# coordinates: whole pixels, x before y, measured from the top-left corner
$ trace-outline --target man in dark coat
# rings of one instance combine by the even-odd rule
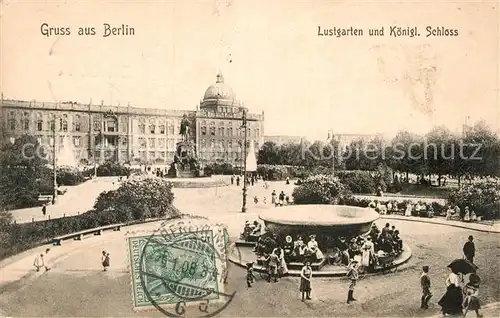
[[[467,260],[473,263],[475,255],[475,246],[473,240],[473,236],[469,236],[468,239],[468,241],[464,244],[463,251],[464,254]]]

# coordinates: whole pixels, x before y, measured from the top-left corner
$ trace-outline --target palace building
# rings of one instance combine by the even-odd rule
[[[263,142],[264,124],[264,113],[258,114],[248,113],[248,109],[237,99],[232,89],[224,81],[223,74],[218,73],[215,84],[209,86],[196,110],[175,110],[133,107],[130,103],[126,106],[95,105],[91,103],[24,101],[5,99],[2,93],[0,104],[0,143],[14,142],[15,138],[28,134],[36,137],[41,145],[50,152],[54,148],[52,141],[55,136],[56,156],[61,151],[72,151],[77,164],[87,164],[102,163],[109,160],[116,162],[134,164],[168,164],[173,161],[177,143],[183,138],[179,133],[181,120],[185,114],[190,122],[189,139],[194,144],[197,156],[203,164],[218,162],[228,162],[238,166],[242,166],[244,132],[242,128],[244,111],[247,119],[247,148],[252,141],[257,152]]]

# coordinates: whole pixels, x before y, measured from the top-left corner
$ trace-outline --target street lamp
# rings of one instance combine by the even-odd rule
[[[246,110],[243,110],[243,116],[242,120],[243,122],[241,128],[245,129],[244,130],[244,146],[243,144],[244,155],[243,159],[244,161],[243,174],[244,172],[243,179],[243,183],[242,212],[246,212],[247,208],[246,209],[247,193],[247,173],[246,175],[247,153],[246,145],[247,143],[247,125],[246,114]]]
[[[51,125],[52,131],[53,154],[52,158],[53,170],[53,193],[52,204],[55,204],[57,199],[58,191],[57,181],[56,162],[56,118],[53,118]]]
[[[334,146],[335,136],[333,130],[330,130],[328,134],[328,140],[326,141],[330,142],[331,146],[332,164],[332,177],[336,176],[335,175],[335,155],[334,150],[335,144]]]

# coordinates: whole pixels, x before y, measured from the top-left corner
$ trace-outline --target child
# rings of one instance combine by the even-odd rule
[[[420,278],[421,286],[422,290],[421,305],[421,309],[427,309],[429,308],[428,303],[431,297],[432,297],[432,293],[430,292],[431,282],[429,276],[428,277],[429,266],[423,266],[422,269],[423,271]]]
[[[255,281],[255,277],[253,271],[253,263],[249,263],[245,264],[247,265],[247,286],[250,288]]]
[[[469,310],[475,310],[477,317],[483,317],[479,312],[480,307],[479,298],[479,286],[480,280],[478,274],[471,274],[469,279],[469,283],[465,286],[463,290],[465,297],[462,306],[464,309],[464,318]]]
[[[104,251],[102,251],[102,261],[103,271],[107,271],[107,269],[110,265],[109,253],[107,253]]]

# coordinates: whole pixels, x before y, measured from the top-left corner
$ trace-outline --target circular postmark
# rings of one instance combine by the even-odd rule
[[[135,309],[142,309],[155,308],[165,315],[170,317],[191,316],[209,317],[218,314],[227,307],[237,293],[228,291],[228,254],[232,246],[226,228],[220,224],[212,224],[202,218],[184,218],[161,223],[161,227],[149,235],[129,237],[129,244],[132,273],[132,280],[134,303]]]

